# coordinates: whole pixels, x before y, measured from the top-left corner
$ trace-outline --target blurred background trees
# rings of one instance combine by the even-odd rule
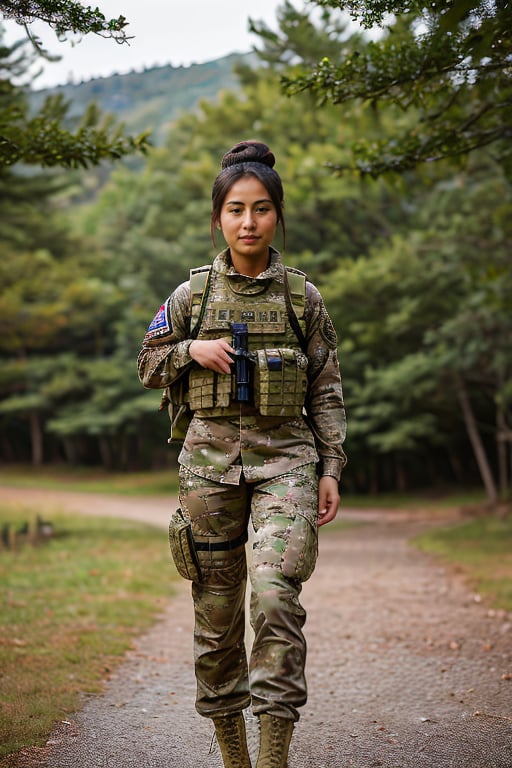
[[[273,148],[286,191],[286,262],[305,271],[321,290],[338,331],[349,420],[347,490],[368,491],[483,484],[491,501],[510,492],[512,285],[510,262],[512,203],[510,182],[506,68],[501,56],[509,42],[499,43],[490,75],[487,48],[477,49],[477,30],[492,48],[507,4],[475,4],[430,4],[428,13],[419,5],[376,4],[317,2],[303,11],[286,1],[280,8],[278,33],[253,20],[257,54],[236,68],[239,88],[226,90],[174,120],[164,140],[134,165],[133,160],[102,172],[100,190],[87,196],[92,171],[34,172],[17,165],[0,172],[0,356],[0,450],[3,461],[84,463],[124,469],[167,465],[176,455],[166,444],[166,416],[158,413],[159,394],[141,390],[134,365],[142,337],[157,308],[194,266],[209,262],[224,243],[212,247],[209,232],[211,186],[224,150],[240,139],[259,136]],[[338,8],[349,7],[365,23],[380,21],[375,13],[387,12],[380,36],[369,36]],[[461,128],[486,97],[493,105],[462,134]],[[424,70],[413,69],[416,44],[424,54]],[[492,136],[492,141],[475,141],[476,131]],[[448,66],[450,60],[463,67],[456,76]],[[439,43],[454,38],[451,53]],[[454,143],[448,143],[447,126],[451,126]]]

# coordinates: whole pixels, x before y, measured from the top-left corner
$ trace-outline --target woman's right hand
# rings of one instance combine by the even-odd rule
[[[227,374],[231,373],[231,365],[233,360],[229,353],[234,353],[233,349],[226,340],[221,338],[213,340],[194,340],[189,347],[189,353],[193,360],[203,367],[219,373],[223,373]]]

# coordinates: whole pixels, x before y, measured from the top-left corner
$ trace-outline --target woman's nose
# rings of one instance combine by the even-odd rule
[[[248,229],[252,229],[254,227],[255,221],[252,211],[248,211],[244,214],[244,218],[243,223],[244,227]]]

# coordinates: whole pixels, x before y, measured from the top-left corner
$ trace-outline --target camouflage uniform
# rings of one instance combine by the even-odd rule
[[[149,328],[139,358],[139,376],[145,387],[166,388],[186,372],[190,385],[190,397],[194,412],[180,455],[180,499],[184,516],[190,520],[202,577],[192,583],[196,625],[194,639],[198,713],[212,718],[239,711],[252,703],[255,714],[266,713],[296,721],[299,707],[306,702],[304,612],[299,600],[302,582],[311,576],[317,557],[318,474],[339,478],[346,461],[342,446],[345,435],[345,416],[336,347],[336,335],[318,290],[307,281],[301,324],[304,330],[305,348],[301,350],[284,303],[285,270],[278,252],[272,249],[269,268],[254,279],[235,272],[227,250],[217,256],[212,267],[213,282],[198,338],[229,338],[229,321],[246,319],[249,329],[249,349],[256,361],[255,380],[256,400],[251,406],[232,401],[232,376],[210,372],[194,363],[189,354],[191,303],[190,281],[180,285],[162,307]],[[248,668],[244,643],[244,601],[247,570],[244,543],[250,518],[255,532],[251,572],[251,622],[256,635]],[[282,386],[276,388],[267,354],[280,347],[283,361]],[[308,417],[302,416],[303,403]]]

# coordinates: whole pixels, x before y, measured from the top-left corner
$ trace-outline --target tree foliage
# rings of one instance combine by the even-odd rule
[[[340,171],[350,168],[375,176],[387,171],[404,172],[420,163],[449,159],[459,161],[478,148],[489,147],[510,178],[512,174],[512,103],[511,65],[512,47],[512,7],[510,2],[482,0],[419,2],[342,2],[338,0],[315,0],[315,4],[327,8],[345,10],[366,27],[379,27],[380,37],[335,58],[327,51],[314,65],[282,77],[286,92],[291,95],[306,91],[315,95],[319,105],[328,103],[347,108],[352,102],[362,102],[372,109],[387,110],[390,105],[415,116],[414,122],[401,129],[397,124],[392,132],[382,135],[382,131],[351,143],[348,153],[332,166]]]
[[[94,106],[90,108],[76,129],[72,131],[64,127],[68,106],[60,96],[48,97],[41,111],[34,117],[28,116],[26,104],[14,110],[4,110],[2,117],[7,121],[3,126],[0,138],[0,166],[7,166],[19,163],[50,167],[60,166],[70,168],[87,167],[98,164],[103,160],[114,161],[138,151],[147,151],[147,132],[135,137],[124,135],[122,126],[115,123],[112,117],[100,115]]]
[[[511,402],[506,383],[512,376],[509,348],[512,342],[512,280],[508,265],[511,230],[508,218],[512,209],[511,188],[497,167],[483,162],[451,179],[440,181],[421,195],[421,206],[409,222],[409,228],[355,263],[343,260],[323,290],[328,301],[336,303],[333,314],[344,334],[345,362],[344,368],[347,391],[352,392],[351,431],[356,448],[367,455],[392,454],[403,459],[395,464],[395,484],[404,484],[404,464],[411,471],[415,456],[423,458],[423,473],[428,472],[435,483],[438,456],[449,463],[459,480],[464,474],[460,461],[461,447],[473,421],[478,423],[480,445],[475,454],[475,473],[490,477],[485,486],[490,499],[495,501],[499,492],[491,469],[500,446],[498,437],[504,424],[509,423]],[[379,464],[367,464],[364,482],[379,487]],[[500,490],[508,484],[508,469],[500,468]],[[468,394],[467,408],[462,408],[461,392]],[[494,434],[494,445],[487,440]]]
[[[32,59],[20,43],[8,46],[2,44],[2,30],[0,26],[0,169],[20,163],[31,165],[54,167],[58,166],[72,168],[93,166],[104,160],[115,160],[138,151],[145,152],[148,145],[148,133],[142,133],[138,137],[126,136],[121,125],[116,124],[112,117],[100,113],[92,104],[74,130],[67,123],[68,104],[59,96],[48,96],[37,114],[30,115],[27,91],[15,83],[17,78],[26,71]]]
[[[62,39],[69,33],[83,35],[91,33],[106,37],[110,37],[119,43],[127,42],[129,38],[126,33],[127,22],[124,16],[108,20],[98,7],[85,6],[81,3],[70,0],[1,0],[0,5],[0,11],[6,19],[11,19],[23,26],[38,50],[42,52],[41,44],[31,32],[30,25],[37,20],[44,22],[54,29],[58,37]]]

